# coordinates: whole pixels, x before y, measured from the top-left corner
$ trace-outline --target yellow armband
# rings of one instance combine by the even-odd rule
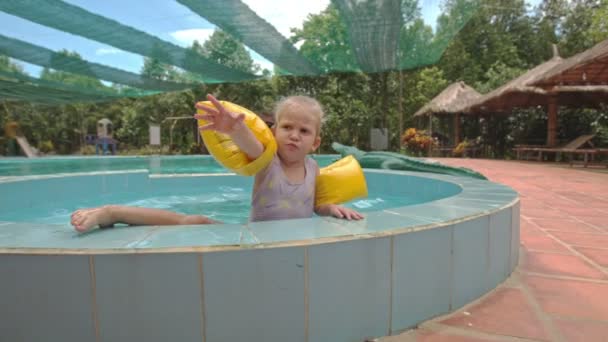
[[[270,163],[276,152],[277,148],[276,142],[271,131],[258,115],[245,108],[226,101],[219,101],[228,111],[232,112],[245,114],[244,122],[263,146],[264,150],[261,156],[254,160],[250,160],[246,154],[240,150],[240,149],[228,135],[209,130],[200,132],[203,140],[207,148],[213,157],[223,166],[231,170],[240,175],[249,176],[254,175],[263,169]],[[200,102],[208,107],[213,107],[213,104],[209,101]],[[204,120],[198,120],[199,127],[208,123]],[[202,110],[197,109],[197,114],[205,114]]]
[[[359,164],[355,158],[349,155],[320,170],[320,174],[317,178],[316,183],[315,206],[326,204],[334,204],[343,203],[359,197],[366,197],[368,193],[365,177]]]

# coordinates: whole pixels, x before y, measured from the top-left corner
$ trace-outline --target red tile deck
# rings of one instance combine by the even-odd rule
[[[452,313],[421,324],[419,328],[399,335],[379,339],[388,342],[427,341],[608,341],[608,173],[560,166],[548,163],[469,159],[437,158],[442,163],[453,166],[467,167],[482,173],[491,180],[510,186],[520,194],[521,211],[520,263],[511,277],[504,283],[480,299]]]

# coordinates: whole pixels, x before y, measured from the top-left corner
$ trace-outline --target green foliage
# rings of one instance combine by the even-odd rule
[[[604,40],[608,38],[608,0],[600,0],[599,3],[590,14],[591,14],[591,19],[590,26],[588,30],[587,34],[591,41],[596,42],[596,43]]]
[[[191,48],[204,56],[218,63],[234,69],[250,73],[257,73],[260,69],[259,65],[253,63],[253,61],[243,44],[224,31],[216,29],[208,40],[201,46],[197,43]]]
[[[45,67],[39,77],[44,80],[76,86],[86,89],[107,90],[111,92],[113,90],[103,85],[99,79],[91,76],[85,76],[62,71],[58,71]],[[75,58],[82,60],[82,58],[78,53],[65,50],[61,50],[52,57],[59,60],[63,56]],[[90,75],[94,75],[91,71]]]
[[[330,70],[341,71],[359,70],[353,54],[350,48],[346,26],[340,19],[337,9],[331,4],[327,9],[317,15],[309,15],[307,19],[304,23],[302,29],[292,29],[292,34],[290,41],[295,44],[301,44],[300,51],[303,55],[319,68],[324,71]]]
[[[0,71],[4,71],[6,72],[24,74],[23,69],[23,67],[16,63],[10,60],[7,56],[1,55],[0,56]]]
[[[322,70],[338,70],[347,71],[312,77],[276,76],[249,82],[229,84],[207,84],[190,90],[96,104],[74,104],[52,107],[13,102],[0,104],[0,127],[15,119],[32,145],[47,153],[94,153],[94,147],[83,142],[86,134],[96,134],[96,122],[103,117],[112,120],[120,154],[157,154],[160,148],[148,146],[150,124],[161,124],[162,153],[198,153],[197,131],[193,120],[174,121],[168,117],[188,117],[193,114],[195,101],[205,100],[205,94],[211,93],[219,98],[240,104],[259,113],[271,113],[275,102],[283,96],[303,94],[315,97],[324,105],[326,116],[322,132],[321,152],[331,152],[330,143],[336,141],[366,150],[370,148],[370,128],[388,127],[391,150],[400,149],[400,117],[403,127],[427,128],[428,120],[415,121],[411,115],[454,81],[463,81],[485,94],[552,57],[551,44],[558,43],[563,57],[578,53],[607,37],[608,0],[543,0],[532,13],[524,0],[482,0],[482,5],[462,29],[471,0],[445,0],[442,4],[443,11],[434,30],[420,16],[419,1],[405,0],[400,4],[405,8],[399,45],[401,66],[409,67],[434,58],[442,44],[452,40],[436,65],[403,72],[403,85],[400,89],[400,73],[395,71],[371,74],[351,71],[358,70],[346,28],[333,4],[319,14],[309,16],[300,29],[292,29],[290,40],[298,46],[301,54]],[[544,108],[515,109],[510,116],[463,117],[463,136],[486,145],[489,156],[506,157],[514,144],[545,144],[548,118]],[[205,44],[193,43],[186,58],[195,62],[201,55],[244,72],[260,72],[244,45],[225,32],[217,30]],[[608,109],[560,108],[558,139],[567,141],[585,133],[596,132],[596,144],[608,146]],[[141,74],[161,80],[200,83],[205,75],[198,75],[161,63],[163,50],[158,48],[151,58],[145,59]],[[81,88],[102,89],[111,92],[128,92],[130,87],[118,86],[107,87],[91,75],[75,75],[46,68],[41,77],[46,80],[65,82]],[[23,70],[19,63],[0,55],[0,71],[20,74]],[[433,130],[451,137],[452,120],[434,118]],[[63,50],[56,58],[63,56],[81,57],[74,53]],[[9,144],[5,139],[0,147]]]
[[[487,93],[501,86],[524,73],[526,70],[521,69],[517,67],[510,67],[506,65],[502,62],[498,61],[489,68],[484,75],[483,81],[479,81],[475,83],[474,88],[481,93]]]

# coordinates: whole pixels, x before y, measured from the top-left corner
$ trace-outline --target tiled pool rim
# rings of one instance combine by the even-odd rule
[[[123,245],[100,248],[73,245],[60,248],[22,246],[18,237],[12,240],[6,229],[29,229],[17,223],[0,222],[0,275],[14,281],[0,282],[2,325],[0,330],[14,338],[21,336],[46,336],[66,340],[120,340],[145,339],[150,341],[171,339],[205,341],[239,340],[290,341],[349,341],[394,334],[435,316],[452,311],[479,297],[506,279],[517,265],[519,245],[519,198],[512,189],[499,184],[467,178],[409,172],[366,170],[370,174],[389,174],[422,177],[458,184],[463,190],[457,195],[427,203],[371,213],[364,222],[346,222],[328,218],[281,221],[260,224],[170,228],[142,227],[119,229],[92,235],[86,240],[111,234]],[[175,236],[204,239],[216,233],[212,229],[230,229],[239,236],[237,244],[185,246],[178,240],[166,246],[150,244],[152,237]],[[291,232],[300,227],[310,227],[290,238],[260,239],[263,234],[286,224]],[[124,234],[130,235],[137,243],[124,245]],[[97,176],[126,175],[130,172],[109,172]],[[388,224],[385,229],[375,226],[381,222]],[[0,187],[14,181],[3,179]]]

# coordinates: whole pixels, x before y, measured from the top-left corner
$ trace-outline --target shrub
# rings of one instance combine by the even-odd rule
[[[438,145],[437,139],[432,137],[424,130],[418,130],[415,128],[407,128],[401,137],[401,146],[408,152],[413,155],[417,156],[424,155],[432,148]]]

